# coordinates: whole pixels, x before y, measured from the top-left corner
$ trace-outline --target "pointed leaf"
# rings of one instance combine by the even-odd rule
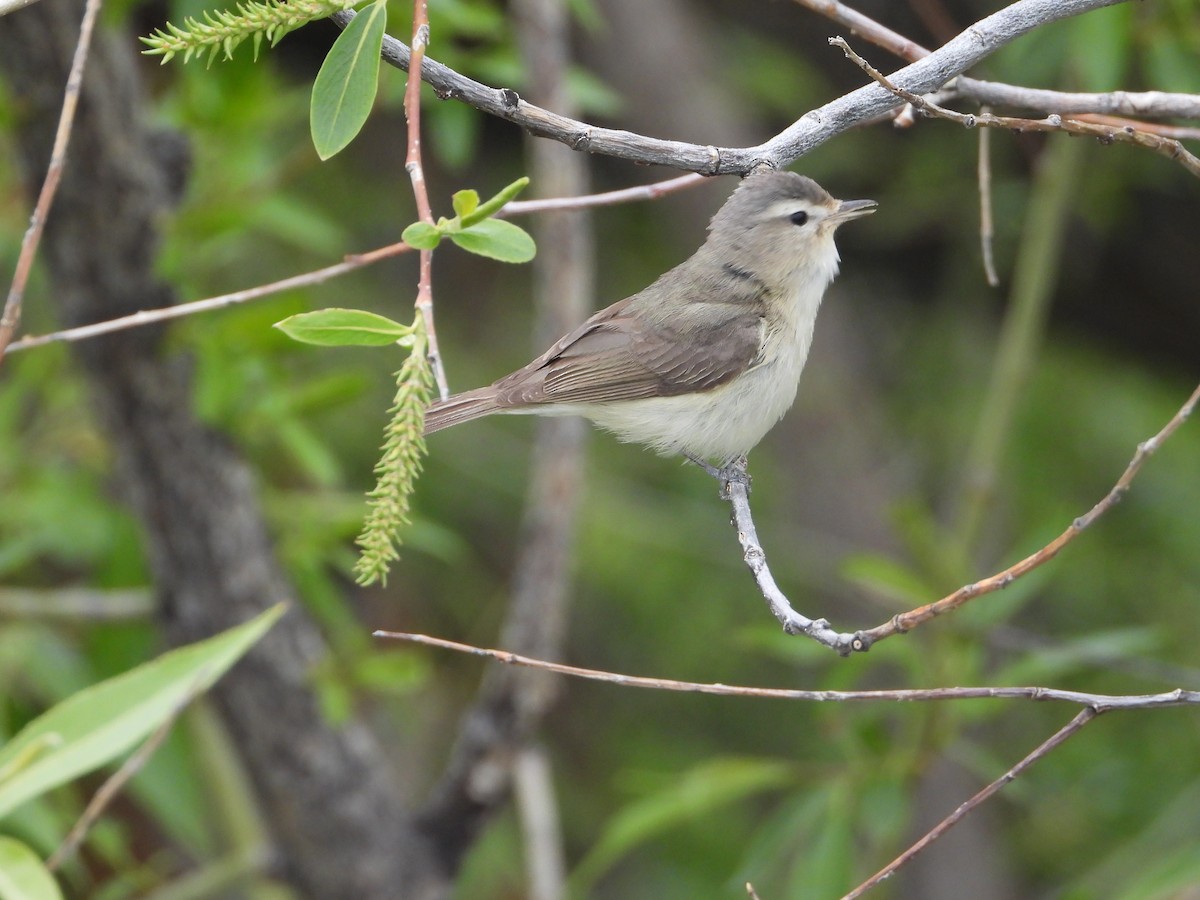
[[[361,129],[369,114],[377,92],[380,54],[386,21],[386,0],[377,1],[359,13],[339,36],[331,48],[314,83],[311,102],[310,123],[314,146],[321,160],[327,160],[348,145]]]
[[[403,341],[411,336],[411,327],[403,325],[381,315],[361,310],[337,308],[329,308],[295,315],[275,323],[275,327],[296,341],[321,346],[383,346]]]
[[[55,880],[35,852],[26,845],[12,838],[0,836],[0,900],[61,900],[62,895]]]
[[[46,748],[0,784],[0,819],[29,799],[102,766],[133,747],[171,717],[185,701],[211,686],[269,629],[285,610],[281,603],[248,622],[212,638],[167,653],[157,659],[74,694],[31,722],[0,750],[0,769],[5,769],[32,744],[45,741],[45,735],[56,734],[62,742]]]
[[[515,263],[524,263],[532,259],[536,252],[536,246],[532,237],[522,229],[510,222],[496,219],[486,219],[465,230],[447,235],[455,244],[470,252],[504,262]]]

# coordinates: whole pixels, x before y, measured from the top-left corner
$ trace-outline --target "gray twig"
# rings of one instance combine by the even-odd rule
[[[843,50],[846,56],[880,85],[897,97],[911,104],[928,115],[956,122],[970,129],[978,126],[1000,128],[1015,131],[1063,132],[1094,137],[1104,144],[1116,142],[1129,143],[1144,147],[1178,162],[1194,175],[1200,177],[1200,159],[1186,150],[1180,142],[1150,131],[1140,130],[1131,123],[1122,127],[1063,118],[1060,114],[1052,114],[1041,120],[996,116],[989,113],[967,114],[947,109],[911,90],[900,85],[881,73],[849,47],[848,43],[841,37],[830,38],[830,44]]]

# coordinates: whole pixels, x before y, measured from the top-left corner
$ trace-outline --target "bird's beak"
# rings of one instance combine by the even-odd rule
[[[864,200],[848,200],[840,201],[838,208],[827,217],[826,221],[839,224],[868,215],[874,212],[878,205],[876,201],[862,199]]]

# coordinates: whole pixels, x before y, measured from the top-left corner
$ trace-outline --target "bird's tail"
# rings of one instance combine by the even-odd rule
[[[500,408],[496,401],[495,390],[489,386],[453,395],[446,400],[433,403],[426,411],[424,433],[427,435],[445,428],[497,412]]]

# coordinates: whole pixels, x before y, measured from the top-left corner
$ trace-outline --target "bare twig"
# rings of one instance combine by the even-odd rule
[[[1121,709],[1141,709],[1200,705],[1200,691],[1179,689],[1157,694],[1135,695],[1104,695],[1033,686],[1021,687],[958,687],[923,689],[838,691],[748,687],[714,683],[698,683],[614,673],[537,659],[503,650],[485,648],[421,634],[380,630],[373,633],[375,637],[398,640],[493,660],[509,665],[533,668],[585,680],[607,683],[622,687],[711,695],[813,702],[928,702],[987,699],[1054,701],[1086,706],[1100,712]]]
[[[1084,113],[1074,116],[1080,121],[1120,128],[1132,127],[1165,138],[1177,140],[1200,140],[1200,127],[1188,127],[1136,120],[1125,117],[1094,113]]]
[[[771,575],[764,552],[758,541],[749,505],[746,486],[734,480],[725,493],[733,508],[733,518],[746,564],[750,568],[771,611],[789,634],[803,634],[842,654],[869,649],[874,643],[898,633],[906,632],[946,612],[956,609],[972,599],[1007,587],[1017,579],[1052,559],[1084,530],[1114,505],[1125,494],[1144,463],[1191,415],[1200,401],[1199,385],[1172,418],[1156,435],[1141,443],[1126,469],[1113,487],[1088,513],[1078,518],[1057,538],[1033,554],[988,578],[961,588],[937,601],[895,616],[887,623],[868,630],[852,633],[836,632],[825,619],[811,620],[794,611]]]
[[[1157,91],[1139,92],[1116,91],[1105,93],[1066,92],[1023,87],[959,76],[952,85],[959,96],[983,104],[1031,109],[1052,113],[1088,113],[1141,118],[1171,118],[1200,119],[1200,95]]]
[[[564,142],[574,149],[707,174],[745,174],[762,165],[783,167],[842,132],[897,107],[897,98],[877,84],[867,85],[809,112],[764,144],[746,148],[723,148],[650,138],[625,131],[600,128],[525,102],[514,90],[490,88],[426,57],[420,73],[443,99],[457,99],[511,122],[535,135]],[[937,89],[1016,38],[1045,24],[1115,4],[1125,0],[1020,0],[979,21],[944,46],[890,76],[892,82],[920,95]],[[383,59],[400,68],[408,68],[410,51],[404,44],[389,37],[384,40]],[[343,28],[354,16],[348,11],[330,17]]]
[[[1104,710],[1088,707],[1079,712],[1072,720],[1001,776],[960,806],[907,850],[882,869],[844,896],[841,900],[854,900],[880,884],[909,862],[967,815],[1015,779],[1036,762],[1043,758],[1093,720]]]
[[[20,321],[24,293],[42,233],[61,179],[92,35],[102,0],[87,0],[66,85],[63,103],[47,171],[27,229],[23,238],[11,285],[0,318],[0,362],[2,360]]]
[[[733,480],[723,487],[723,496],[730,501],[733,512],[733,522],[743,553],[743,560],[752,573],[769,609],[788,635],[802,634],[843,655],[856,651],[864,651],[870,647],[856,634],[840,633],[831,628],[826,619],[812,620],[795,611],[775,581],[767,562],[766,555],[758,538],[748,499],[749,489],[745,480]]]
[[[983,266],[988,285],[992,287],[998,287],[1000,283],[995,267],[993,248],[994,227],[993,222],[991,182],[990,130],[985,128],[979,131],[978,162],[977,170],[980,201],[980,241]],[[990,113],[989,108],[985,107],[980,111],[985,114]]]
[[[983,104],[1012,106],[1050,113],[1091,113],[1138,118],[1179,118],[1200,119],[1200,95],[1157,91],[1139,92],[1117,91],[1102,93],[1066,92],[1054,90],[1029,88],[959,76],[952,82],[954,95]],[[794,0],[799,4],[844,26],[867,41],[913,63],[930,55],[930,50],[836,0]],[[1119,127],[1132,124],[1137,128],[1177,139],[1196,138],[1195,129],[1179,129],[1129,121],[1119,123]]]
[[[127,329],[153,324],[237,305],[289,290],[318,284],[387,258],[411,251],[411,247],[401,242],[349,257],[340,263],[249,289],[158,309],[141,311],[126,316],[37,336],[27,337],[13,343],[9,348],[11,353],[58,342],[76,342]]]
[[[654,183],[589,195],[515,201],[506,205],[497,215],[504,216],[517,216],[552,211],[580,210],[595,207],[616,205],[633,201],[657,199],[668,194],[698,186],[706,181],[704,177],[694,173],[691,173]]]
[[[1001,128],[1014,131],[1064,132],[1095,137],[1102,143],[1129,143],[1144,147],[1178,162],[1194,175],[1200,177],[1200,159],[1184,148],[1180,142],[1138,129],[1131,125],[1120,128],[1063,118],[1060,114],[1052,114],[1045,119],[1037,120],[997,116],[985,113],[965,114],[947,109],[908,89],[898,86],[851,49],[843,37],[830,38],[830,44],[841,48],[846,56],[884,88],[931,116],[950,120],[971,128],[978,126]]]
[[[427,0],[413,0],[412,57],[414,64],[407,78],[404,99],[404,107],[408,130],[406,162],[405,167],[410,177],[420,222],[435,224],[425,181],[421,155],[420,92],[422,67],[430,35]],[[432,250],[422,249],[419,253],[419,275],[418,290],[415,306],[423,321],[426,334],[426,354],[430,362],[441,399],[446,400],[450,394],[435,328],[432,289]]]

